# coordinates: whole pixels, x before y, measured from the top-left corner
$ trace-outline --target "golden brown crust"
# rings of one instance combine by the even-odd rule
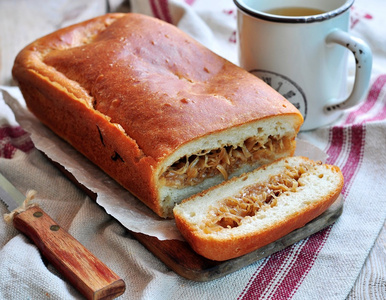
[[[231,239],[223,240],[207,240],[203,243],[202,239],[195,234],[190,228],[188,224],[183,224],[187,221],[181,219],[176,214],[176,224],[181,233],[190,244],[194,251],[209,259],[219,261],[223,261],[238,257],[251,252],[269,244],[281,238],[294,230],[302,227],[306,224],[320,215],[335,202],[339,195],[339,193],[330,197],[319,206],[315,206],[307,210],[294,215],[290,218],[284,220],[279,224],[277,226],[271,227],[267,230],[258,234],[251,234],[239,236],[235,236]]]
[[[20,87],[29,108],[41,121],[66,140],[144,202],[158,214],[163,215],[156,188],[154,171],[164,159],[182,145],[199,137],[275,115],[296,115],[298,120],[294,130],[298,131],[303,119],[298,110],[280,95],[254,76],[216,55],[173,26],[156,19],[136,14],[108,14],[55,32],[36,41],[20,52],[16,59],[12,74]]]

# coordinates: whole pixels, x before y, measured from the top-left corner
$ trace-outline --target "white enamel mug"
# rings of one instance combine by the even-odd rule
[[[314,129],[332,122],[342,114],[343,110],[353,107],[362,101],[368,90],[372,66],[372,54],[368,44],[348,33],[350,8],[355,0],[233,0],[238,8],[238,18],[237,31],[239,64],[243,68],[261,78],[285,97],[299,109],[305,120],[301,130],[307,130]],[[266,11],[285,7],[306,7],[324,11],[318,14],[302,16],[289,16],[270,13]],[[351,91],[348,91],[347,83],[348,79],[347,67],[348,59],[347,54],[351,51],[354,56],[356,64],[355,80]]]

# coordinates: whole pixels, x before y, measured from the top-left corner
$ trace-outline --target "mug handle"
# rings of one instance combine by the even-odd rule
[[[337,99],[331,99],[324,109],[326,113],[331,113],[335,111],[350,108],[358,104],[366,93],[369,85],[372,67],[372,52],[368,45],[363,41],[355,37],[344,31],[336,29],[327,36],[326,41],[328,43],[336,43],[349,49],[354,54],[356,65],[356,70],[353,88],[350,95],[344,100],[339,102]]]

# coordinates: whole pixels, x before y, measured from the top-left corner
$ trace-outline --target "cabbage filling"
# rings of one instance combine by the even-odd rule
[[[226,146],[218,149],[203,151],[199,153],[181,158],[168,168],[160,177],[166,187],[181,188],[188,186],[192,186],[200,183],[207,178],[212,178],[220,173],[226,181],[230,174],[244,164],[252,164],[261,159],[272,160],[275,154],[286,151],[290,145],[291,140],[287,137],[277,137],[269,136],[267,140],[263,142],[257,137],[251,137],[245,140],[242,145],[234,146]]]
[[[308,164],[302,164],[296,167],[287,166],[284,173],[273,176],[266,182],[255,184],[242,189],[239,194],[225,198],[221,202],[219,206],[213,207],[209,210],[206,220],[200,227],[206,233],[216,232],[221,230],[234,228],[240,226],[243,220],[248,217],[253,217],[260,211],[264,211],[277,205],[278,197],[284,193],[291,193],[296,192],[301,185],[299,178],[305,173],[309,171],[312,166]]]

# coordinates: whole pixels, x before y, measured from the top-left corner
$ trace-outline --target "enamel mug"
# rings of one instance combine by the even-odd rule
[[[240,66],[259,77],[280,93],[299,109],[304,118],[304,123],[300,130],[310,130],[329,124],[337,119],[345,109],[351,108],[361,102],[366,94],[369,86],[372,66],[372,54],[368,45],[363,41],[349,34],[350,8],[355,0],[233,0],[238,8],[237,19],[238,58]],[[356,65],[354,83],[352,89],[348,90],[348,75],[347,68],[350,51],[354,57]]]

